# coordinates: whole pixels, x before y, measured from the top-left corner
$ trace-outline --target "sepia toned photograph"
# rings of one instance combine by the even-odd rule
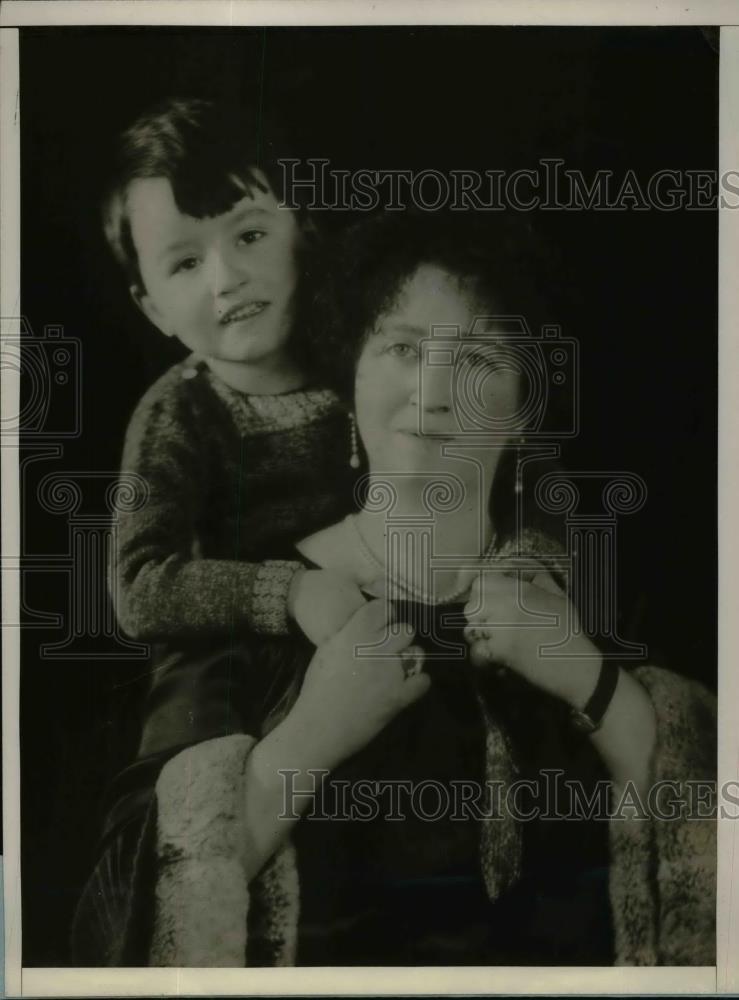
[[[3,443],[17,443],[19,627],[20,932],[22,969],[601,969],[717,966],[717,825],[739,817],[739,782],[717,781],[718,597],[719,214],[739,207],[739,172],[719,169],[720,29],[715,26],[402,25],[316,26],[21,26],[18,32],[20,310],[3,309],[3,366],[20,380],[18,416],[3,420]]]

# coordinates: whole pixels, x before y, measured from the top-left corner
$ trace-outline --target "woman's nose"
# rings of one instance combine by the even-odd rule
[[[210,288],[215,298],[227,297],[249,280],[249,274],[244,262],[235,251],[222,244],[213,248],[209,255],[208,266],[208,276]]]
[[[450,411],[453,369],[451,365],[431,365],[425,362],[418,367],[411,397],[411,403],[426,412],[442,413]]]

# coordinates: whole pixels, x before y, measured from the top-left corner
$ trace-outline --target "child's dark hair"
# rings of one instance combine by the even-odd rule
[[[280,126],[246,106],[192,98],[184,99],[169,98],[140,117],[121,135],[116,152],[112,180],[103,201],[103,219],[105,234],[115,256],[124,269],[131,285],[142,285],[137,256],[132,240],[126,202],[127,188],[136,179],[163,177],[170,181],[175,201],[180,211],[196,218],[210,217],[224,213],[253,188],[266,190],[254,172],[260,170],[278,199],[282,198],[282,175],[278,161],[288,153],[288,139]]]
[[[550,256],[526,219],[503,214],[408,212],[379,214],[346,230],[341,239],[326,248],[322,268],[321,288],[311,328],[311,354],[324,382],[330,384],[348,404],[352,398],[356,361],[367,336],[371,334],[381,316],[392,308],[403,286],[421,265],[435,265],[460,279],[487,314],[523,315],[532,333],[537,334],[542,323],[551,321],[548,290],[552,279],[547,274]]]

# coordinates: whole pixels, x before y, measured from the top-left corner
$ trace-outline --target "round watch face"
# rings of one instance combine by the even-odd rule
[[[571,714],[571,723],[574,728],[580,732],[587,734],[594,732],[598,727],[596,723],[585,712],[573,710]]]

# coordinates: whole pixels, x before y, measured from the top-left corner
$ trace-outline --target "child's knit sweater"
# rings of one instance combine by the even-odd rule
[[[131,420],[125,444],[121,483],[129,486],[127,510],[120,514],[110,582],[118,618],[128,635],[154,644],[150,687],[143,715],[139,754],[143,757],[192,740],[241,729],[230,717],[232,671],[238,669],[232,655],[226,677],[217,651],[240,648],[253,634],[280,635],[288,632],[287,593],[294,572],[305,565],[295,560],[294,543],[339,518],[350,506],[354,474],[349,466],[349,435],[346,418],[335,396],[327,390],[302,390],[279,395],[246,395],[231,389],[201,364],[190,361],[175,365],[144,395]]]
[[[351,495],[348,428],[337,399],[327,390],[302,390],[279,395],[246,395],[229,388],[203,365],[188,361],[174,365],[142,398],[128,428],[121,472],[134,475],[141,494],[120,517],[112,583],[116,612],[127,634],[146,642],[175,642],[194,638],[239,636],[248,631],[277,634],[286,630],[285,602],[292,566],[274,565],[276,560],[293,560],[294,542],[345,514]]]

